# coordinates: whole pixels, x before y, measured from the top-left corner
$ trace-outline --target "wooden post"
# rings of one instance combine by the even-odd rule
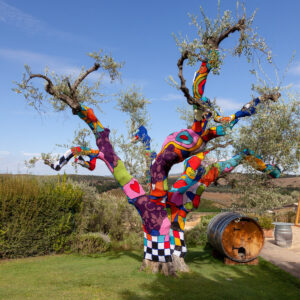
[[[299,196],[298,205],[297,212],[295,222],[295,226],[300,227],[299,221],[300,217],[300,198]]]

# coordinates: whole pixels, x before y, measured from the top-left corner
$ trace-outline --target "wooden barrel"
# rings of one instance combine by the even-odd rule
[[[286,248],[291,247],[292,243],[292,236],[293,238],[292,232],[291,223],[284,223],[276,222],[275,225],[275,229],[274,233],[276,246],[277,245],[281,247],[285,247]]]
[[[207,231],[208,240],[212,247],[222,254],[234,261],[243,263],[252,261],[258,256],[264,244],[264,234],[262,229],[258,223],[252,218],[233,212],[227,212],[216,215],[210,222]]]

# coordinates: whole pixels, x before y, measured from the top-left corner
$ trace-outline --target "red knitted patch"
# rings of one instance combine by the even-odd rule
[[[180,139],[184,140],[188,140],[188,137],[184,135],[182,135],[181,134]]]
[[[140,191],[140,188],[138,182],[136,181],[135,180],[133,184],[130,184],[130,188],[137,193],[141,192]]]
[[[178,181],[173,185],[175,189],[176,188],[180,188],[186,186],[187,184],[184,180],[180,180]]]

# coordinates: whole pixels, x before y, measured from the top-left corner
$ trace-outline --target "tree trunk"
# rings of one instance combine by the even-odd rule
[[[183,258],[173,255],[172,256],[173,261],[171,262],[164,263],[160,262],[156,262],[145,259],[144,258],[140,269],[140,271],[147,271],[154,274],[159,273],[161,273],[166,276],[173,276],[177,277],[177,272],[189,272],[189,268],[186,264]]]

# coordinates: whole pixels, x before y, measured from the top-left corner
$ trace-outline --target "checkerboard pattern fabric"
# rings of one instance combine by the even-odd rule
[[[166,235],[152,236],[144,232],[144,259],[146,259],[157,262],[171,262],[172,260],[170,245],[170,240],[169,235]]]
[[[74,156],[73,151],[72,153],[71,149],[67,151],[64,155],[60,157],[59,161],[55,163],[51,163],[50,167],[55,170],[58,171],[65,165],[67,164],[70,159]]]
[[[184,232],[182,231],[178,231],[171,229],[170,230],[170,238],[171,250],[172,254],[173,254],[179,257],[183,257],[184,258],[187,252],[187,248],[185,244],[184,237]]]

